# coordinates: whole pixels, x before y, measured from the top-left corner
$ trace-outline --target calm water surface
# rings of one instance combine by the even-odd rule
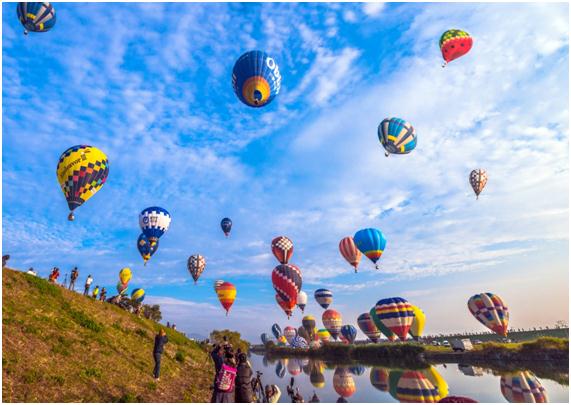
[[[343,395],[348,402],[422,402],[416,387],[421,386],[431,390],[436,399],[445,394],[472,398],[480,402],[527,402],[520,396],[519,387],[522,380],[536,392],[536,403],[542,399],[552,402],[569,402],[568,386],[562,385],[555,381],[544,378],[538,378],[531,372],[501,375],[494,375],[489,370],[466,366],[461,368],[456,364],[437,365],[428,370],[393,370],[382,368],[365,366],[351,367],[336,367],[330,364],[302,359],[293,359],[268,362],[262,355],[252,354],[250,360],[253,370],[263,371],[262,384],[276,384],[282,392],[280,402],[291,402],[286,389],[293,375],[295,379],[295,385],[307,403],[315,392],[322,402],[336,402]],[[502,393],[502,380],[505,387]]]

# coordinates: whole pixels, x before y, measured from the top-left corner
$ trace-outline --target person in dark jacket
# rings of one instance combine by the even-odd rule
[[[235,384],[236,390],[235,401],[238,403],[249,403],[253,402],[253,390],[251,381],[253,372],[248,362],[246,353],[240,353],[238,356],[238,364]]]
[[[233,388],[229,391],[224,392],[216,390],[216,383],[213,395],[212,402],[217,403],[232,403],[236,402],[235,399],[235,392],[236,388],[235,383]],[[223,360],[224,359],[223,363],[229,367],[236,368],[236,363],[234,354],[226,349]]]
[[[155,380],[159,381],[160,373],[161,356],[163,352],[164,346],[168,342],[168,338],[164,329],[161,329],[155,337],[153,355],[155,363],[154,372],[154,376]]]

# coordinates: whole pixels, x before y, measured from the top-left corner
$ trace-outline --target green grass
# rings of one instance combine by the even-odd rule
[[[183,363],[185,359],[185,356],[183,352],[179,351],[177,351],[175,355],[175,360],[181,363]]]

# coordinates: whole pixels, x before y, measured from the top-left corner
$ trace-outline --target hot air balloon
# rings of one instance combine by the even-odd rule
[[[281,81],[281,75],[277,64],[269,55],[262,51],[255,50],[244,53],[235,63],[232,74],[232,83],[234,91],[238,98],[245,104],[251,107],[261,107],[269,104],[280,91]]]
[[[119,295],[125,295],[127,290],[128,286],[127,284],[124,284],[120,282],[118,282],[118,284],[116,286],[117,291]]]
[[[411,326],[409,330],[409,334],[413,337],[413,339],[418,341],[420,336],[422,336],[423,331],[425,325],[426,317],[424,313],[420,308],[416,306],[411,304],[412,309],[414,314],[414,319]]]
[[[379,124],[378,131],[378,136],[379,140],[385,149],[385,156],[389,156],[391,154],[407,154],[414,150],[417,144],[417,136],[414,127],[408,122],[399,118],[386,118]]]
[[[131,280],[132,274],[130,268],[126,267],[122,269],[121,269],[119,273],[119,278],[121,283],[124,284],[129,284],[127,283]]]
[[[387,369],[378,367],[372,367],[370,373],[370,381],[373,386],[377,389],[383,392],[387,392],[389,388],[389,372]]]
[[[302,372],[302,367],[300,362],[299,359],[293,358],[289,360],[287,366],[287,370],[290,375],[292,376],[296,376],[301,374]]]
[[[471,171],[469,178],[470,184],[474,191],[476,195],[476,199],[478,199],[480,194],[483,190],[487,183],[488,179],[487,172],[483,169],[476,169]]]
[[[217,292],[219,287],[225,282],[222,280],[216,280],[214,283],[214,288],[215,292]]]
[[[138,250],[144,260],[144,264],[146,267],[146,263],[157,250],[159,246],[158,241],[153,245],[149,241],[144,234],[140,234],[137,241],[137,246]]]
[[[52,4],[48,2],[19,2],[17,6],[17,15],[19,20],[25,29],[24,34],[28,35],[28,32],[45,32],[50,30],[55,25],[56,19],[55,9],[54,9]]]
[[[529,371],[518,371],[520,372],[510,373],[502,376],[500,382],[501,392],[508,402],[513,403],[545,403],[549,401],[546,390],[541,383],[533,373]]]
[[[445,67],[450,62],[464,55],[470,51],[473,41],[469,34],[464,31],[456,29],[451,29],[443,33],[440,39],[439,44],[445,63],[441,66]]]
[[[138,288],[138,289],[133,290],[131,294],[131,300],[137,303],[141,303],[144,300],[145,296],[145,291],[142,289]]]
[[[283,300],[281,296],[277,293],[275,296],[276,301],[280,307],[286,314],[288,318],[289,319],[292,314],[293,309],[295,306],[295,301],[287,301]]]
[[[479,402],[471,398],[460,396],[449,396],[439,400],[438,403],[476,403]]]
[[[273,334],[277,340],[280,336],[282,336],[282,331],[280,327],[276,322],[275,324],[273,324],[271,329]]]
[[[365,371],[365,367],[361,365],[357,365],[349,368],[349,371],[355,376],[359,376],[363,375]]]
[[[295,328],[291,326],[286,326],[284,329],[283,335],[285,336],[288,343],[289,344],[291,345],[291,342],[294,337],[297,336],[297,332]]]
[[[100,150],[94,147],[87,145],[79,145],[69,148],[60,156],[56,170],[57,178],[68,204],[70,211],[68,218],[70,221],[74,221],[74,210],[90,199],[93,195],[99,191],[107,179],[109,171],[109,164],[106,155]]]
[[[358,317],[357,322],[359,327],[364,334],[374,343],[378,343],[381,337],[381,333],[375,324],[369,313],[363,313]]]
[[[285,346],[287,344],[287,340],[286,340],[285,336],[281,335],[283,336],[281,336],[276,340],[278,340],[278,344],[282,346]]]
[[[303,291],[299,291],[298,293],[296,302],[298,307],[299,307],[303,314],[304,310],[304,309],[307,303],[307,294]]]
[[[230,233],[232,226],[232,222],[230,218],[223,218],[220,225],[226,237],[228,237]]]
[[[404,372],[405,371],[399,370],[390,370],[389,375],[389,393],[393,398],[398,400],[397,395],[397,389],[400,378]]]
[[[322,322],[325,327],[329,332],[333,338],[333,339],[337,339],[340,333],[342,322],[342,318],[340,313],[332,309],[328,309],[323,313],[322,318]]]
[[[334,373],[333,380],[333,385],[336,392],[341,396],[345,398],[352,396],[356,390],[355,383],[352,376],[347,368],[341,367],[337,367]]]
[[[276,365],[276,374],[280,379],[284,377],[285,375],[287,364],[287,359],[282,359],[278,361]]]
[[[266,345],[270,340],[271,342],[271,338],[268,335],[267,333],[262,333],[261,336],[261,340],[264,345]]]
[[[425,403],[432,403],[440,401],[440,396],[437,389],[423,373],[419,371],[408,370],[402,373],[397,385],[396,394],[397,399],[402,402]]]
[[[361,259],[361,253],[356,247],[352,237],[345,237],[340,241],[339,246],[339,251],[346,261],[354,267],[355,273],[357,273],[357,269]]]
[[[221,286],[216,291],[220,302],[226,311],[226,316],[228,313],[235,300],[236,294],[237,292],[235,287],[232,283],[228,282],[223,282]]]
[[[308,342],[311,341],[307,332],[303,326],[299,326],[297,330],[297,334],[302,337]]]
[[[315,291],[314,296],[317,302],[322,308],[327,309],[329,306],[333,301],[333,296],[331,291],[327,289],[319,289]]]
[[[203,255],[195,254],[189,257],[187,263],[187,267],[193,279],[196,285],[198,279],[204,270],[206,265],[206,261]]]
[[[317,388],[321,388],[325,387],[325,377],[323,373],[323,368],[321,367],[312,367],[310,373],[310,381],[313,386]]]
[[[150,207],[143,210],[139,215],[139,223],[142,231],[152,244],[153,246],[158,240],[168,229],[171,222],[171,215],[164,208],[158,207]]]
[[[468,302],[468,309],[476,319],[488,328],[501,336],[507,336],[509,317],[508,308],[500,297],[491,293],[481,293],[471,297]]]
[[[315,317],[311,315],[307,315],[302,318],[302,325],[306,332],[308,337],[312,340],[313,340],[316,323]]]
[[[380,230],[373,228],[359,230],[354,236],[354,241],[357,248],[375,264],[377,269],[378,269],[377,261],[381,258],[386,246],[386,240],[383,234]]]
[[[293,254],[293,242],[288,238],[284,236],[280,236],[272,239],[271,246],[272,252],[278,261],[282,264],[287,264],[291,258]]]
[[[303,337],[297,335],[292,338],[290,345],[295,348],[306,349],[310,348],[307,342]]]
[[[343,325],[341,328],[341,333],[344,338],[347,339],[348,343],[352,344],[355,340],[357,333],[357,332],[356,328],[352,325]]]
[[[397,297],[396,297],[379,300],[375,307],[376,315],[383,325],[384,325],[403,341],[405,340],[414,318],[414,313],[409,302],[402,298]]]
[[[289,302],[293,302],[293,306],[290,309],[294,308],[297,302],[297,295],[302,286],[302,277],[300,269],[296,266],[292,264],[281,264],[274,268],[272,272],[272,280],[273,286],[277,294],[280,295],[283,300]]]
[[[441,399],[442,398],[447,397],[449,393],[449,390],[447,382],[444,379],[439,373],[434,366],[429,366],[428,368],[421,371],[425,376],[436,388]]]
[[[339,340],[343,343],[345,344],[349,344],[349,340],[347,340],[344,336],[340,334],[339,336]]]
[[[329,342],[331,335],[327,329],[319,329],[317,334],[320,341],[323,342]]]
[[[392,342],[396,340],[397,336],[388,328],[383,324],[377,315],[375,306],[370,310],[369,314],[375,325],[380,332],[387,337],[388,340]]]

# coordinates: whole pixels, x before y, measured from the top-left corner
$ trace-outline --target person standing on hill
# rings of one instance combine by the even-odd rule
[[[48,279],[50,283],[56,283],[59,276],[60,275],[59,270],[57,267],[54,267],[51,272]]]
[[[88,296],[90,287],[93,281],[93,278],[90,276],[92,275],[88,275],[85,285],[83,296]]]
[[[159,333],[155,337],[154,343],[153,354],[155,365],[153,374],[156,381],[159,381],[160,377],[161,356],[163,352],[165,343],[168,343],[168,338],[164,329],[160,329]]]
[[[100,296],[99,300],[101,301],[105,301],[106,296],[106,292],[107,292],[105,287],[104,287],[101,289]]]
[[[218,403],[231,403],[235,402],[235,380],[237,371],[235,358],[233,352],[230,350],[225,350],[224,361],[220,370],[217,375],[213,397],[213,402]]]
[[[75,286],[75,283],[79,275],[79,273],[77,267],[74,267],[74,268],[71,272],[69,288],[69,290],[74,290]]]
[[[96,285],[92,293],[92,298],[96,300],[99,293],[99,287],[100,286]]]

